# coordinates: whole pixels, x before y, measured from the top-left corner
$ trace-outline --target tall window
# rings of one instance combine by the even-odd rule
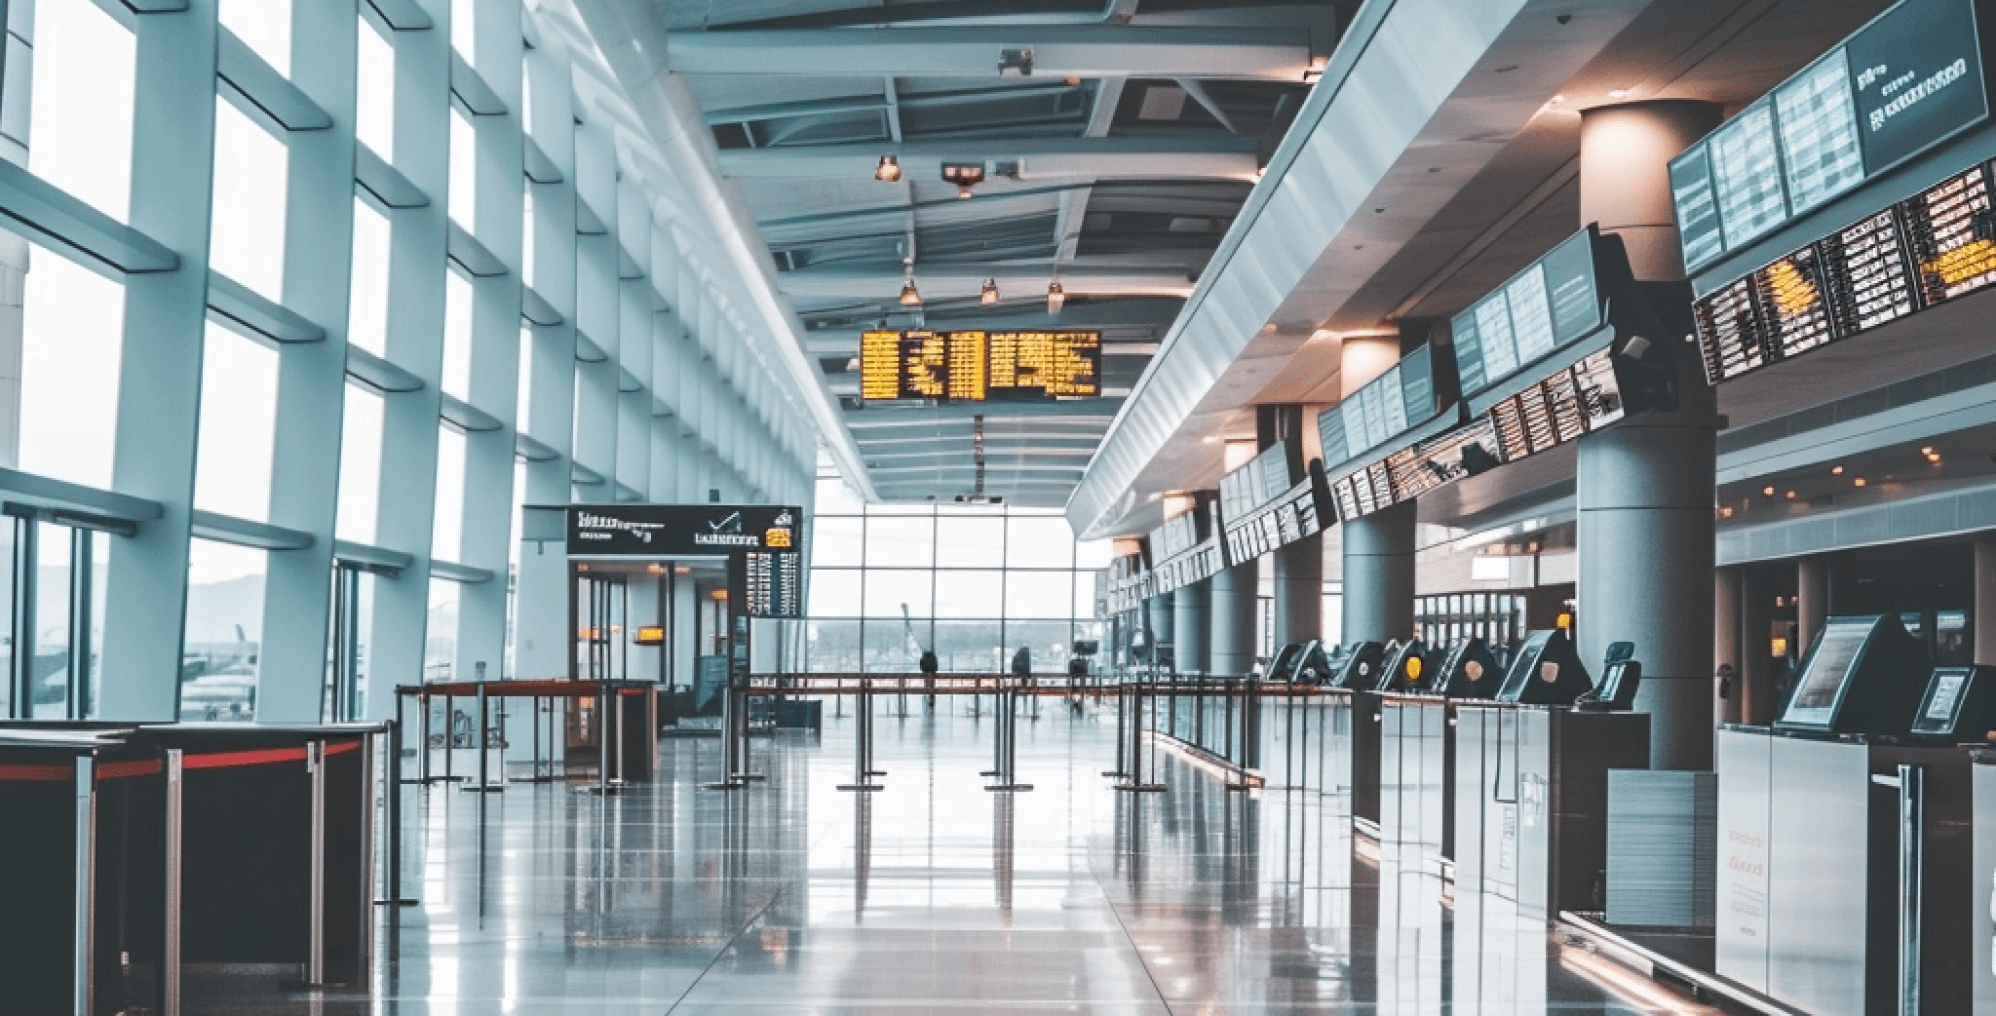
[[[1107,542],[1077,542],[1059,511],[998,506],[860,505],[836,475],[821,473],[811,541],[812,567],[807,629],[808,667],[815,672],[917,672],[921,652],[933,649],[944,672],[1004,672],[1019,649],[1028,648],[1035,672],[1065,671],[1073,640],[1100,638],[1101,625],[1093,616],[1094,571],[1106,566]]]

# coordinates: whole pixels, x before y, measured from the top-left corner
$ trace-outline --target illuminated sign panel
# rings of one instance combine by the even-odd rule
[[[1338,405],[1319,413],[1317,421],[1322,452],[1327,465],[1357,457],[1432,419],[1436,414],[1432,347],[1422,346]]]
[[[870,331],[861,334],[861,400],[871,402],[910,400],[975,402],[1100,396],[1101,333],[1092,331]]]
[[[1591,227],[1573,236],[1500,287],[1452,319],[1453,348],[1463,395],[1469,398],[1493,387],[1541,359],[1599,329],[1604,320],[1595,269],[1595,231]]]
[[[1713,385],[1996,284],[1996,212],[1991,177],[1996,165],[1984,164],[1955,175],[1906,200],[1869,215],[1740,278],[1711,289],[1693,307],[1707,381]]]
[[[1973,0],[1901,0],[1810,66],[1776,87],[1769,97],[1751,105],[1670,163],[1670,177],[1686,268],[1694,271],[1744,246],[1987,117],[1990,111]]]

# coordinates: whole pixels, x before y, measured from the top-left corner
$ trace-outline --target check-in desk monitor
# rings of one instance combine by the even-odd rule
[[[1774,726],[1778,730],[1847,734],[1903,735],[1909,731],[1931,666],[1924,648],[1905,629],[1896,615],[1844,615],[1828,619],[1802,662],[1801,675],[1785,709]]]
[[[1942,737],[1954,742],[1987,742],[1996,726],[1996,667],[1939,667],[1932,671],[1919,704],[1911,730],[1912,734]]]
[[[1396,641],[1388,644],[1383,654],[1383,665],[1380,670],[1375,689],[1382,692],[1410,692],[1416,690],[1424,673],[1426,648],[1422,640],[1414,639],[1403,643]]]
[[[1498,702],[1569,706],[1582,694],[1592,689],[1592,679],[1579,659],[1570,637],[1563,630],[1553,629],[1531,633],[1520,647],[1496,696]]]
[[[1373,689],[1376,685],[1378,672],[1383,660],[1384,646],[1378,642],[1358,642],[1351,646],[1338,666],[1331,682],[1334,687],[1352,689]]]
[[[1498,692],[1503,675],[1484,639],[1480,637],[1469,637],[1457,641],[1449,650],[1441,666],[1422,681],[1422,690],[1431,691],[1450,698],[1490,699]]]
[[[1293,664],[1294,672],[1292,678],[1296,682],[1304,684],[1322,684],[1332,679],[1334,671],[1321,640],[1310,640],[1300,644],[1301,648]]]

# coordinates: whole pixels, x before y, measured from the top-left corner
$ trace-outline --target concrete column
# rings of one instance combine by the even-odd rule
[[[691,687],[695,684],[696,658],[698,654],[698,600],[696,584],[690,575],[674,575],[671,592],[671,611],[668,621],[668,635],[673,655],[671,677],[673,684]]]
[[[1974,542],[1972,607],[1973,661],[1976,665],[1996,665],[1996,537],[1984,537]]]
[[[1324,570],[1322,537],[1318,534],[1279,549],[1273,555],[1274,630],[1273,639],[1277,646],[1320,638],[1323,634],[1323,592]]]
[[[1411,638],[1415,588],[1415,503],[1407,502],[1343,524],[1341,637],[1346,643]],[[1397,334],[1344,337],[1341,348],[1341,386],[1344,397],[1350,397],[1367,383],[1399,362],[1403,342]]]
[[[1645,674],[1635,707],[1652,715],[1651,764],[1655,769],[1705,769],[1710,767],[1713,719],[1714,524],[1711,500],[1715,482],[1716,409],[1713,394],[1691,368],[1683,372],[1679,410],[1636,418],[1577,441],[1578,573],[1578,647],[1582,660],[1596,676],[1611,642],[1632,641]],[[1704,135],[1721,117],[1717,105],[1671,101],[1598,108],[1582,113],[1581,218],[1623,238],[1637,279],[1650,282],[1681,282],[1684,276],[1672,210],[1667,161]]]
[[[1161,645],[1176,645],[1175,602],[1175,593],[1166,593],[1151,599],[1145,605],[1147,617],[1154,643]]]
[[[1246,674],[1255,664],[1255,629],[1258,583],[1258,561],[1251,561],[1221,571],[1208,580],[1210,591],[1210,634],[1207,671],[1218,674]]]
[[[1742,721],[1743,707],[1743,605],[1744,567],[1735,567],[1716,569],[1714,587],[1714,620],[1713,687],[1715,716],[1719,722],[1737,723]],[[1715,676],[1720,670],[1730,667],[1734,678],[1723,685]],[[1720,697],[1722,688],[1726,691],[1725,697]]]
[[[1738,621],[1741,652],[1742,722],[1759,725],[1771,724],[1778,702],[1772,679],[1772,647],[1771,638],[1775,592],[1772,571],[1767,564],[1741,567],[1740,611]]]
[[[1805,655],[1831,612],[1832,562],[1827,555],[1802,558],[1797,564],[1797,616],[1798,620],[1797,641],[1797,660]]]
[[[1715,104],[1686,100],[1663,100],[1594,108],[1582,112],[1580,163],[1580,222],[1597,223],[1603,232],[1622,236],[1636,279],[1651,281],[1678,281],[1685,275],[1668,178],[1668,162],[1722,122],[1723,109]]]
[[[1208,648],[1212,617],[1211,580],[1203,580],[1180,588],[1173,593],[1174,633],[1177,639],[1175,654],[1177,669],[1181,671],[1202,672],[1208,669],[1210,661]]]
[[[1407,501],[1342,525],[1343,588],[1342,605],[1342,637],[1346,643],[1410,638],[1414,622],[1415,570],[1414,565],[1416,504]]]

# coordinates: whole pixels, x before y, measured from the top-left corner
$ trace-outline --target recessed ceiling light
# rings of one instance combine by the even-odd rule
[[[1770,498],[1774,496],[1776,492],[1776,488],[1770,485],[1763,488],[1763,495]]]
[[[1842,475],[1844,471],[1844,466],[1840,465],[1834,465],[1831,470],[1832,475]]]
[[[1866,486],[1866,479],[1861,476],[1854,478],[1853,483],[1855,487],[1862,487]]]
[[[1611,89],[1607,94],[1610,99],[1620,99],[1625,97],[1629,94],[1629,90],[1624,88]]]

